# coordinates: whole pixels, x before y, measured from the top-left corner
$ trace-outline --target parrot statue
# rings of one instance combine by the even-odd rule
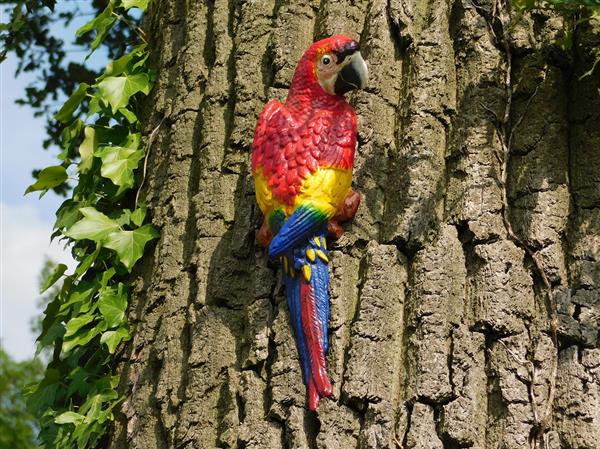
[[[351,189],[352,173],[356,142],[356,113],[343,96],[352,90],[365,88],[369,72],[356,41],[344,35],[336,35],[312,44],[304,53],[296,67],[286,101],[270,100],[258,117],[252,148],[252,166],[257,202],[264,216],[264,222],[257,234],[257,242],[268,249],[269,256],[280,260],[283,265],[283,280],[292,325],[301,362],[309,409],[315,411],[322,397],[332,397],[333,391],[326,365],[328,346],[329,292],[328,252],[326,239],[328,232],[339,238],[343,230],[339,223],[353,218],[360,202],[360,195]]]

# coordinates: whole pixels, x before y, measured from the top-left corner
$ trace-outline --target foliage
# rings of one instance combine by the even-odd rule
[[[49,189],[60,187],[68,179],[77,180],[70,197],[58,208],[53,237],[67,239],[79,265],[69,274],[65,265],[58,264],[46,279],[41,291],[54,288],[57,292],[46,307],[38,341],[38,351],[51,347],[52,356],[41,381],[28,389],[28,407],[39,419],[41,444],[48,448],[93,447],[100,444],[113,417],[113,409],[121,401],[116,390],[118,379],[113,374],[113,359],[120,343],[131,338],[126,316],[129,289],[128,276],[149,242],[159,235],[152,225],[145,224],[146,206],[137,203],[136,187],[141,179],[137,171],[145,155],[138,118],[140,97],[149,93],[154,77],[147,64],[148,52],[142,31],[132,24],[140,42],[110,64],[100,76],[77,87],[54,117],[63,127],[60,142],[63,150],[56,165],[43,169],[26,192],[40,191],[42,195]],[[121,22],[131,24],[128,15],[131,8],[144,9],[148,2],[141,0],[111,0],[102,12],[78,30],[80,36],[91,32],[90,51],[95,51],[110,34],[113,26]],[[54,287],[60,281],[60,288]]]
[[[34,382],[39,381],[42,371],[41,363],[36,360],[17,362],[11,359],[9,355],[0,347],[0,447],[15,449],[32,449],[37,447],[35,435],[35,419],[26,409],[25,402],[22,395],[22,391],[25,386]]]
[[[573,38],[573,31],[576,26],[583,21],[592,20],[600,21],[600,0],[513,0],[513,4],[518,13],[522,14],[537,9],[548,9],[555,10],[562,14],[565,18],[564,36],[559,43],[563,48],[568,49],[572,48]],[[600,47],[596,47],[593,51],[594,60],[589,70],[584,73],[581,78],[591,75],[600,62]]]
[[[45,148],[60,141],[65,125],[53,118],[57,102],[61,99],[68,96],[82,83],[92,84],[100,72],[86,61],[77,62],[72,60],[72,55],[84,52],[97,37],[93,30],[80,33],[73,42],[66,43],[52,32],[53,28],[67,28],[75,19],[91,14],[95,15],[105,10],[109,0],[90,0],[86,2],[61,2],[59,10],[55,10],[57,0],[0,0],[0,7],[4,8],[10,20],[6,23],[0,24],[0,63],[5,59],[8,53],[12,53],[18,58],[17,75],[24,72],[36,74],[36,80],[26,88],[24,97],[17,102],[32,107],[36,116],[44,116],[48,119],[46,124],[47,138],[44,142]],[[111,27],[107,28],[99,48],[111,58],[124,54],[128,42],[135,40],[135,34],[130,25],[112,16],[114,20]],[[61,193],[66,193],[66,184],[62,184],[56,189]],[[84,104],[90,99],[84,97]]]

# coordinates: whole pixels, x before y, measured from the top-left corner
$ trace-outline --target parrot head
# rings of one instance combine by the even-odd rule
[[[329,94],[342,96],[351,90],[365,88],[368,77],[368,71],[366,63],[361,55],[358,43],[346,35],[336,35],[313,43],[304,54],[298,64],[292,83],[292,87],[297,83],[305,84],[307,82],[315,86],[319,86]]]

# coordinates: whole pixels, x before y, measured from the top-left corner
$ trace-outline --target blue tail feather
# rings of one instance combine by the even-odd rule
[[[284,279],[286,291],[287,302],[290,314],[290,317],[296,338],[296,342],[302,365],[304,382],[308,385],[310,373],[310,366],[308,350],[302,329],[300,302],[300,280],[301,278],[297,272],[293,277],[289,274],[285,272]]]
[[[318,231],[316,236],[306,240],[295,249],[288,251],[284,256],[284,279],[290,316],[296,338],[298,351],[301,361],[305,382],[308,388],[310,382],[317,383],[321,395],[331,396],[330,382],[325,372],[327,380],[323,381],[321,370],[325,367],[318,368],[314,366],[314,362],[328,353],[328,324],[330,313],[328,288],[329,284],[328,253],[325,247],[325,228],[321,227]],[[318,321],[321,338],[316,341],[320,342],[315,346],[314,336],[305,335],[307,325],[315,324],[314,320]],[[303,308],[312,303],[313,313],[303,313]],[[309,404],[313,410],[316,406],[315,400],[311,402],[309,394]],[[306,280],[306,265],[310,274],[308,282]],[[307,282],[312,293],[306,294],[306,286]],[[313,369],[319,369],[318,378]]]

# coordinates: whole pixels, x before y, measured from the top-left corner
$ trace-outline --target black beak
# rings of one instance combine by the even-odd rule
[[[359,50],[359,45],[356,41],[352,41],[348,43],[342,48],[342,49],[336,52],[337,60],[337,64],[341,64],[347,56],[354,54],[355,52]]]
[[[338,75],[334,86],[334,90],[337,95],[343,95],[351,90],[365,88],[368,76],[368,70],[366,64],[359,51],[359,46],[357,42],[353,41],[344,46],[344,48],[336,53],[339,65],[344,59],[351,58],[350,62],[342,68]]]

